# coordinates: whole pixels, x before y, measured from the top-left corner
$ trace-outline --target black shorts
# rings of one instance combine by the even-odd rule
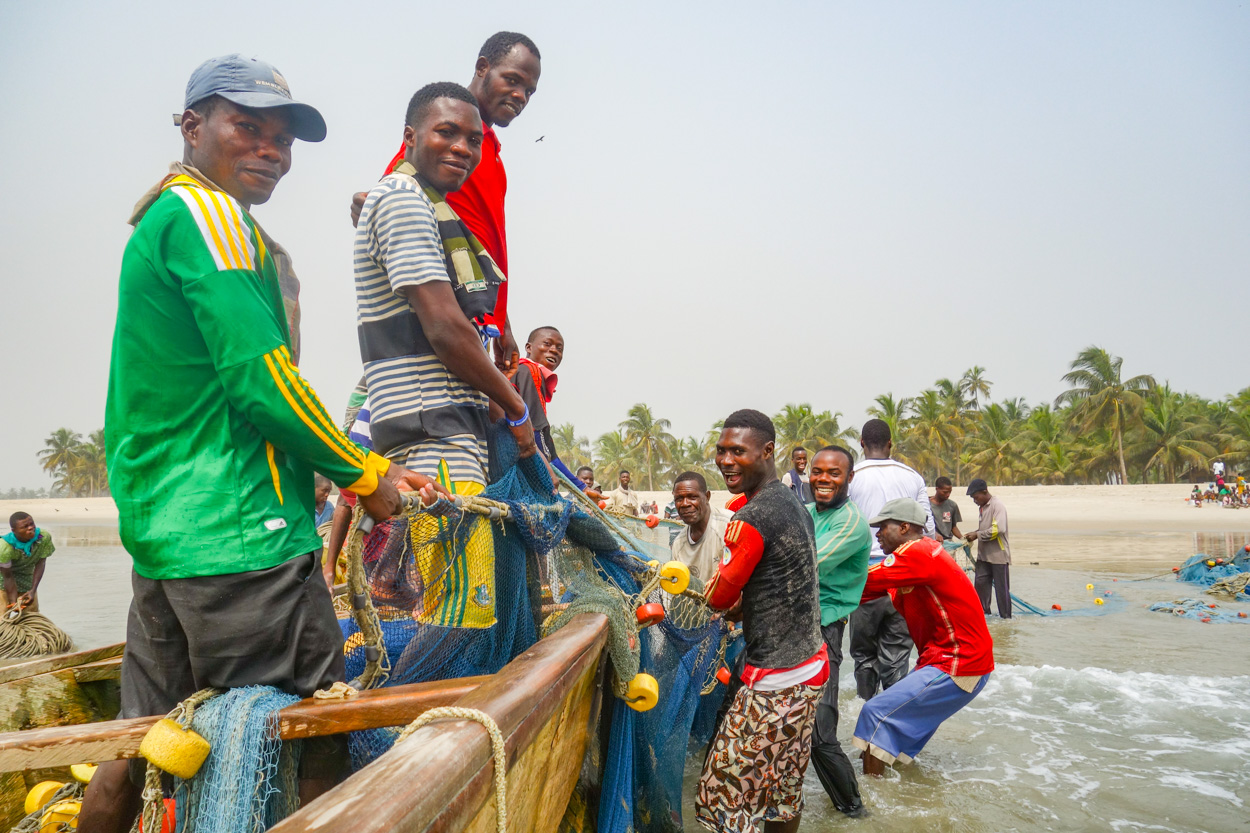
[[[311,552],[265,570],[185,579],[151,580],[132,572],[133,597],[127,624],[127,640],[121,673],[121,718],[167,714],[176,704],[200,689],[268,685],[304,698],[344,677],[343,637],[317,560]],[[333,745],[345,749],[345,738]]]

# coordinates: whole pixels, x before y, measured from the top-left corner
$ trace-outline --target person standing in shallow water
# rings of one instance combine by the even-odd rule
[[[849,616],[858,606],[866,578],[872,536],[865,518],[846,493],[854,475],[854,461],[849,450],[834,445],[819,450],[812,460],[810,480],[814,501],[806,506],[814,523],[820,592],[821,630],[830,659],[830,673],[816,711],[812,761],[822,785],[836,808],[848,817],[856,818],[867,814],[861,799],[853,768],[837,738],[838,721],[839,677],[844,630]]]
[[[1008,535],[1007,513],[1000,499],[992,495],[985,480],[978,478],[969,483],[967,491],[979,508],[979,522],[977,531],[967,534],[966,539],[969,543],[977,541],[977,554],[975,568],[975,586],[986,616],[990,613],[991,590],[995,597],[1000,618],[1012,619],[1012,602],[1010,596],[1009,571],[1011,556]]]
[[[710,607],[742,617],[745,644],[742,681],[712,741],[696,791],[696,819],[711,831],[797,831],[803,806],[802,784],[809,760],[816,707],[830,670],[821,631],[813,523],[801,504],[777,478],[774,460],[775,429],[771,420],[758,410],[740,410],[728,416],[716,445],[716,463],[730,492],[738,496],[728,506],[735,513],[724,533],[725,551],[717,571],[704,589]]]
[[[863,774],[879,777],[895,760],[907,763],[921,751],[941,724],[980,694],[994,669],[993,644],[975,593],[961,568],[937,541],[923,536],[927,518],[921,506],[908,497],[889,501],[869,522],[886,557],[869,568],[863,594],[864,601],[888,593],[904,618],[919,653],[916,670],[863,705],[854,734],[854,745],[863,751]]]
[[[11,607],[21,602],[27,609],[38,611],[38,589],[45,571],[46,559],[56,551],[50,533],[37,527],[32,516],[24,512],[15,512],[9,518],[10,531],[0,541],[0,577],[2,577],[6,604]]]

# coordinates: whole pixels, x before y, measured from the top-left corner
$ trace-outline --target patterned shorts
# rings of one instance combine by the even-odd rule
[[[766,821],[784,821],[794,818],[802,809],[802,785],[810,756],[815,714],[822,688],[801,684],[776,691],[754,691],[744,686],[738,692],[715,738],[699,781],[695,804],[697,820],[705,827],[719,831],[758,831]]]

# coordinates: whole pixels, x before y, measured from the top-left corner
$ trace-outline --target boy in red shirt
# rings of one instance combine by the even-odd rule
[[[879,564],[869,567],[863,602],[889,593],[897,610],[903,615],[920,656],[915,670],[890,688],[867,701],[860,714],[852,742],[863,751],[863,770],[866,775],[882,776],[886,764],[899,760],[909,762],[926,744],[941,723],[970,702],[984,688],[994,667],[991,638],[986,626],[980,600],[964,572],[937,541],[922,536],[927,518],[922,506],[910,498],[890,500],[870,522],[887,557]]]

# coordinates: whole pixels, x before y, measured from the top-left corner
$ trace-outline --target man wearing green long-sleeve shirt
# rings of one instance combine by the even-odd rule
[[[859,817],[866,813],[852,766],[837,738],[839,683],[838,679],[843,637],[849,615],[858,607],[866,581],[871,542],[867,521],[854,502],[848,499],[848,487],[854,475],[854,461],[849,451],[836,445],[819,450],[811,462],[809,477],[814,503],[806,504],[814,522],[820,590],[821,628],[830,659],[830,673],[817,708],[811,761],[824,788],[837,809],[849,817]]]
[[[287,322],[270,245],[248,210],[266,201],[290,167],[293,140],[320,141],[327,131],[318,111],[292,99],[285,79],[269,64],[235,55],[205,61],[191,76],[180,124],[184,160],[139,202],[122,264],[105,425],[110,488],[118,507],[121,539],[134,560],[133,592],[121,679],[122,717],[163,714],[200,688],[270,685],[304,697],[343,678],[342,638],[325,585],[317,578],[320,541],[313,526],[314,470],[353,490],[374,518],[388,517],[400,509],[398,483],[428,491],[430,482],[353,443],[339,430],[292,362]],[[138,808],[138,787],[126,779],[126,762],[103,764],[89,786],[78,827],[85,833],[128,830]],[[306,746],[301,763],[301,798],[306,801],[329,786],[342,773],[343,749]]]

